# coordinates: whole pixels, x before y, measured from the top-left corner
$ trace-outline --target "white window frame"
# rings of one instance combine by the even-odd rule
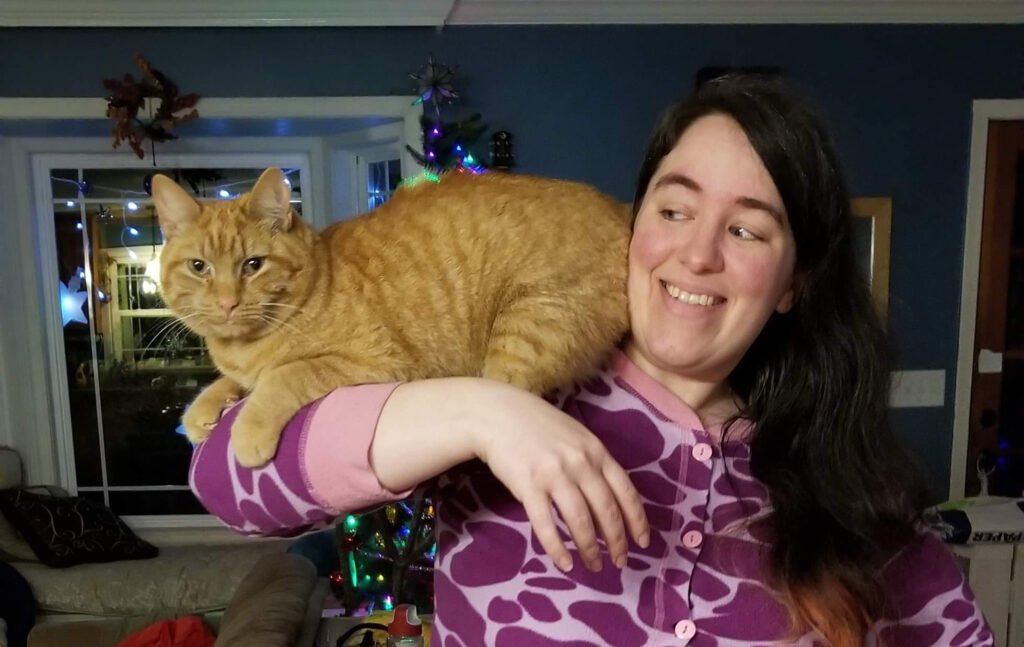
[[[35,155],[32,160],[36,218],[35,225],[40,246],[37,252],[39,276],[42,280],[44,326],[46,330],[50,385],[53,396],[53,423],[60,482],[72,494],[78,494],[71,415],[66,371],[62,369],[66,360],[58,288],[59,276],[53,217],[52,172],[57,169],[149,169],[152,162],[114,153],[48,153]],[[310,181],[313,142],[305,139],[279,138],[267,140],[281,145],[281,152],[197,153],[160,153],[160,168],[250,168],[257,174],[268,166],[277,165],[298,169],[300,186],[314,189],[303,193],[303,213],[313,213],[312,198],[317,192]],[[218,523],[207,515],[125,515],[126,521],[140,527],[161,526],[192,526]],[[90,486],[89,491],[187,489],[187,486],[108,486],[105,460],[101,460],[101,486],[99,490]],[[98,424],[100,450],[105,458],[104,432],[101,419]],[[216,139],[219,149],[231,148],[239,143]]]
[[[0,210],[10,216],[0,227],[0,266],[6,285],[3,300],[13,310],[7,330],[0,329],[0,356],[5,360],[0,373],[0,401],[12,405],[0,414],[0,440],[17,448],[24,459],[27,483],[56,483],[74,490],[73,456],[68,453],[70,446],[66,388],[58,388],[66,379],[63,368],[63,343],[59,315],[52,310],[57,286],[52,206],[30,187],[48,156],[61,155],[63,166],[102,168],[100,159],[109,159],[109,168],[151,168],[152,160],[138,160],[124,148],[112,153],[109,138],[0,137],[0,170],[8,170],[0,180]],[[410,96],[372,97],[207,98],[200,105],[202,117],[226,119],[319,119],[377,117],[397,119],[391,127],[399,133],[403,175],[407,177],[419,167],[403,145],[420,146],[419,119],[423,108]],[[161,166],[192,164],[202,155],[232,154],[231,166],[242,167],[240,158],[248,154],[254,165],[283,162],[281,151],[287,147],[304,155],[302,185],[313,189],[303,194],[303,208],[318,229],[332,222],[332,189],[329,171],[327,137],[199,137],[186,141],[162,143],[156,152]],[[91,98],[0,98],[0,120],[88,120],[104,114],[105,101]],[[129,524],[165,544],[180,541],[231,541],[239,538],[208,515],[125,517]],[[74,155],[90,156],[84,165]],[[44,186],[49,194],[48,175]]]

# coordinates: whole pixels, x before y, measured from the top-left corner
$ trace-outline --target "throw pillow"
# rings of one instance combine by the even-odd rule
[[[33,493],[20,489],[0,491],[0,511],[19,532],[43,563],[55,567],[65,567],[82,563],[115,561],[125,559],[144,559],[156,556],[158,551],[156,547],[138,538],[118,516],[102,504],[79,497],[58,497]]]

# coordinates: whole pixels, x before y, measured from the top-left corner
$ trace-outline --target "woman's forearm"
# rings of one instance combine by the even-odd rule
[[[481,378],[441,378],[403,384],[396,388],[381,411],[369,452],[370,464],[382,486],[393,492],[401,492],[446,471],[458,464],[477,457],[476,432],[480,424],[488,424],[495,411],[488,405],[513,392],[513,387]]]

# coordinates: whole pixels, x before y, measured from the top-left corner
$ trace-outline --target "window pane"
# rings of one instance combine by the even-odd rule
[[[388,160],[388,169],[389,181],[388,188],[390,193],[393,193],[398,187],[402,180],[400,160],[398,159]]]
[[[387,173],[386,162],[373,162],[368,165],[368,180],[367,185],[368,205],[368,209],[372,210],[384,202],[388,196]]]
[[[111,491],[110,496],[110,508],[119,515],[166,515],[189,514],[207,514],[205,510],[190,491],[186,490],[162,491]]]
[[[74,459],[78,487],[129,486],[186,486],[192,447],[178,431],[181,414],[202,388],[217,376],[202,340],[176,320],[159,295],[159,257],[163,240],[147,188],[149,171],[142,169],[65,169],[51,172],[55,233]],[[221,191],[233,197],[252,188],[263,169],[161,169],[197,198],[217,199]],[[108,492],[112,506],[120,514],[188,514],[204,512],[187,490]],[[298,171],[287,173],[292,185],[293,207],[302,211]],[[102,489],[89,496],[103,497]]]

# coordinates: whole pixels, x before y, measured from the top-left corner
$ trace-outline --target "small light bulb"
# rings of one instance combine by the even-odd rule
[[[225,189],[220,189],[218,193],[218,195],[222,198],[230,198],[231,196],[230,192]]]
[[[73,200],[69,200],[65,202],[67,207],[72,208],[75,206],[75,202]]]
[[[102,302],[106,302],[107,298],[107,297],[106,293],[99,289],[97,289],[97,295],[98,299]]]
[[[129,249],[128,251],[129,257],[133,260],[137,260],[137,255],[133,250]]]
[[[84,279],[83,280],[87,277],[86,276],[84,271],[79,271],[78,275],[80,279]]]
[[[287,186],[291,187],[292,185],[288,177],[286,177],[284,178],[284,182]]]
[[[139,209],[139,205],[134,201],[131,201],[127,202],[126,206],[129,211],[136,211]]]
[[[136,227],[129,226],[128,228],[128,232],[133,236],[137,236],[139,235],[139,231]]]
[[[81,222],[77,222],[79,223],[76,223],[76,229],[80,231],[84,229],[83,225]]]

